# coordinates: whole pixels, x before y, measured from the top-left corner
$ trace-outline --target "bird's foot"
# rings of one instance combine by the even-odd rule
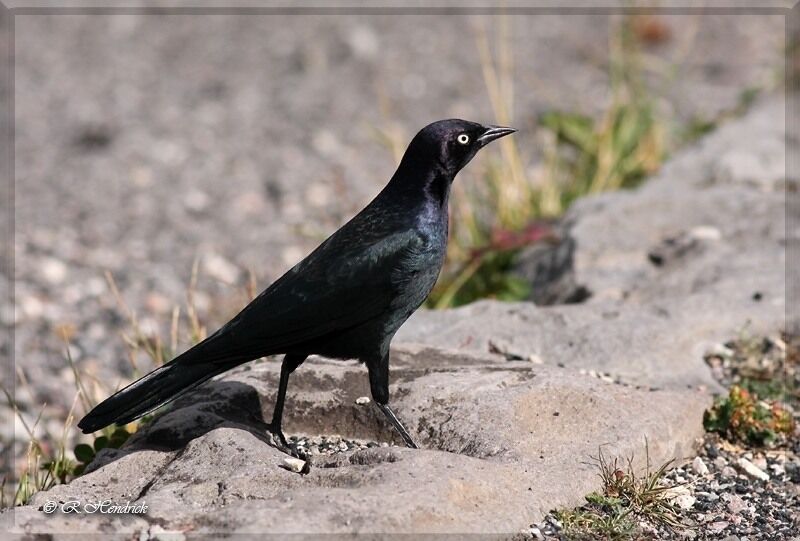
[[[272,423],[266,424],[266,434],[270,444],[279,450],[295,458],[297,458],[308,461],[309,455],[303,450],[298,448],[297,445],[288,442],[282,431],[280,426],[276,426]]]
[[[280,425],[275,425],[274,423],[270,423],[266,425],[267,433],[271,438],[277,447],[279,445],[288,449],[289,445],[281,429]]]

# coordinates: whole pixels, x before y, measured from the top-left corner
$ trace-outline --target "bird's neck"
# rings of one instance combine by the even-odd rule
[[[403,201],[403,204],[413,206],[423,205],[431,210],[437,209],[446,213],[450,190],[454,175],[439,164],[427,164],[409,163],[404,159],[400,166],[386,188],[387,195],[395,201]]]
[[[442,171],[434,171],[426,181],[424,187],[424,192],[427,202],[434,206],[446,211],[448,202],[451,185],[453,180],[451,176]]]

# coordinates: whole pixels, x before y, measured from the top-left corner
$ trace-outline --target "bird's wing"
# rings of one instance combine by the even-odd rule
[[[328,239],[313,252],[264,291],[227,324],[187,353],[192,353],[183,362],[226,362],[232,359],[251,358],[283,352],[329,334],[355,327],[376,317],[390,308],[401,278],[395,272],[409,260],[413,260],[422,242],[420,235],[411,229],[381,237],[353,228],[341,230]]]

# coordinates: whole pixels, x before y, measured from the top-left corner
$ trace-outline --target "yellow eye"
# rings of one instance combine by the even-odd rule
[[[460,134],[457,138],[458,143],[464,145],[468,144],[470,140],[469,136],[466,134]]]

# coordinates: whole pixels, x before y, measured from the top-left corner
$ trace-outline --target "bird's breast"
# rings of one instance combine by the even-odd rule
[[[396,306],[406,318],[423,303],[434,287],[444,262],[447,242],[446,231],[435,227],[418,228],[416,232],[419,242],[406,255],[397,276]]]

